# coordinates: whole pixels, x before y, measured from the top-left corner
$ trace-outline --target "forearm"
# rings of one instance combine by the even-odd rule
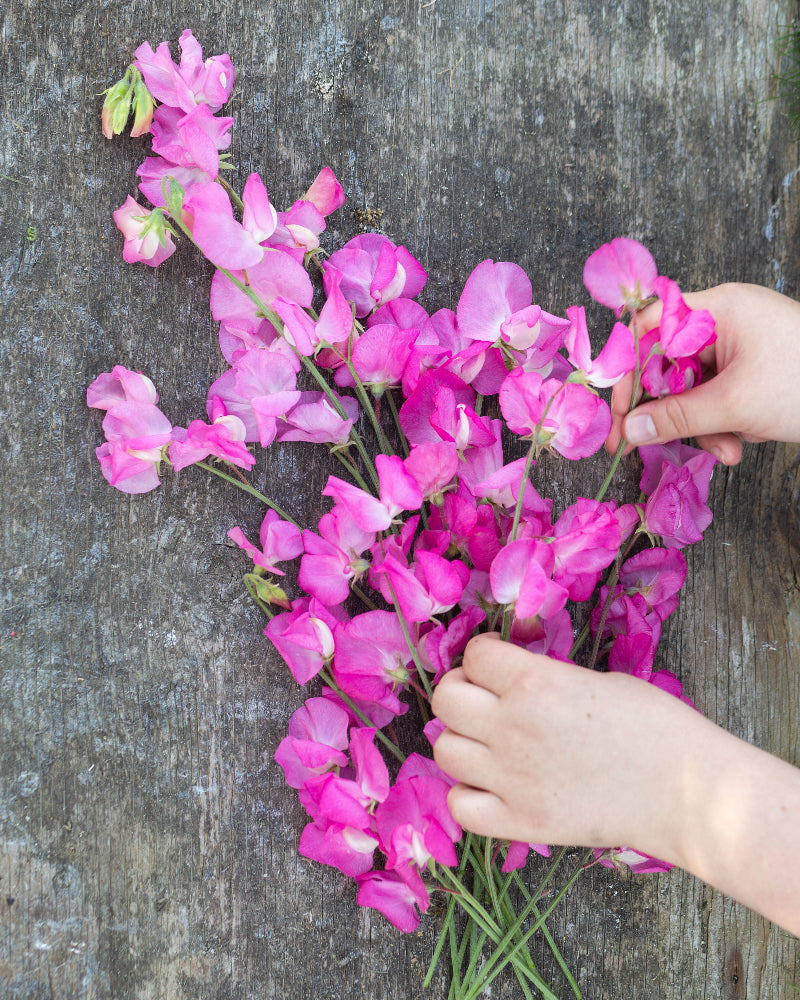
[[[681,800],[677,805],[684,815],[676,817],[673,856],[668,859],[792,933],[800,937],[800,770],[734,737],[703,719],[682,760]]]

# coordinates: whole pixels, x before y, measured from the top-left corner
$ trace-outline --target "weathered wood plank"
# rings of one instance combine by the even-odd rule
[[[254,530],[259,513],[190,469],[146,499],[113,496],[93,462],[100,421],[83,407],[85,385],[117,361],[148,372],[176,423],[200,414],[208,381],[222,369],[207,305],[209,272],[185,249],[157,272],[123,265],[111,212],[131,190],[142,148],[128,139],[107,143],[99,132],[97,94],[120,74],[140,40],[173,39],[190,25],[208,52],[230,51],[240,75],[231,109],[239,179],[259,168],[278,204],[288,205],[326,162],[344,182],[350,203],[330,224],[331,245],[355,233],[351,208],[382,209],[382,229],[417,254],[431,271],[425,303],[450,306],[474,264],[484,257],[515,260],[528,269],[540,303],[555,311],[581,299],[581,261],[600,241],[622,233],[645,239],[662,267],[689,288],[729,279],[753,280],[799,293],[797,150],[772,95],[776,39],[794,9],[788,1],[438,0],[365,6],[346,0],[271,5],[225,0],[201,4],[8,0],[0,13],[0,179],[4,393],[0,434],[6,469],[0,503],[3,560],[0,698],[0,984],[7,997],[229,998],[418,996],[436,922],[408,941],[356,906],[347,880],[296,857],[302,814],[271,758],[299,695],[260,635],[261,619],[241,596],[239,554],[224,543],[232,523]],[[797,459],[790,447],[749,448],[742,466],[714,477],[715,524],[691,557],[686,599],[666,629],[660,663],[677,669],[699,707],[729,729],[800,765]],[[588,998],[791,998],[800,984],[797,942],[688,877],[625,878],[592,871],[552,924]],[[279,500],[311,516],[328,469],[318,452],[272,449],[260,460],[256,478]],[[539,471],[561,506],[600,477],[547,461]],[[441,978],[428,995],[446,996]]]

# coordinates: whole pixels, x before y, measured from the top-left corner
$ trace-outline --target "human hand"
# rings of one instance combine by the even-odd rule
[[[800,442],[800,406],[797,399],[800,382],[800,303],[759,285],[727,284],[683,296],[690,308],[710,310],[716,321],[717,342],[702,351],[699,358],[704,369],[704,382],[691,390],[644,403],[628,414],[634,375],[628,375],[614,387],[611,404],[613,425],[605,446],[614,453],[623,434],[630,448],[642,444],[662,443],[680,438],[695,437],[699,445],[727,465],[738,464],[742,455],[742,440],[753,442],[769,440]],[[641,334],[659,325],[662,305],[656,302],[640,313],[638,321]]]
[[[687,705],[639,679],[618,673],[603,674],[534,654],[490,635],[473,638],[464,652],[463,667],[447,673],[434,692],[433,710],[447,727],[434,744],[435,761],[460,783],[450,791],[448,804],[457,822],[479,834],[513,840],[603,847],[624,845],[675,863],[681,857],[681,818],[686,815],[683,780],[689,764],[686,753],[697,752],[706,728],[722,733]]]

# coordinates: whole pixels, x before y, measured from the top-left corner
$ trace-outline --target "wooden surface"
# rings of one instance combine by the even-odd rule
[[[443,0],[365,4],[351,0],[164,2],[97,0],[6,0],[0,9],[0,303],[4,392],[0,398],[2,609],[0,696],[0,994],[4,998],[133,998],[137,1000],[446,997],[443,977],[424,995],[420,983],[437,929],[433,918],[409,939],[357,906],[350,881],[295,854],[304,815],[271,758],[301,694],[261,635],[261,617],[241,595],[242,554],[225,543],[233,523],[255,533],[260,512],[193,469],[144,498],[126,498],[107,487],[94,460],[101,418],[83,406],[86,384],[117,361],[150,374],[176,424],[201,415],[207,385],[223,368],[207,303],[210,274],[185,247],[158,271],[123,264],[111,213],[133,189],[142,143],[101,137],[98,94],[121,74],[141,40],[173,40],[190,26],[208,53],[228,51],[239,73],[231,108],[238,182],[259,168],[277,205],[287,207],[325,163],[344,183],[349,205],[330,220],[331,246],[356,233],[352,209],[381,209],[381,230],[416,253],[432,274],[423,303],[451,306],[473,265],[485,257],[516,261],[528,269],[538,302],[555,312],[585,298],[580,282],[583,259],[602,241],[621,234],[644,239],[663,270],[689,288],[741,278],[800,293],[797,150],[775,95],[776,39],[796,11],[789,0]],[[688,692],[713,720],[800,766],[798,462],[794,448],[749,447],[741,467],[714,474],[712,528],[691,553],[684,603],[666,627],[659,664],[679,670]],[[590,1000],[794,999],[800,986],[799,943],[686,875],[628,878],[598,870],[587,875],[551,925]],[[260,458],[255,481],[307,519],[316,511],[328,464],[320,450],[275,447]],[[603,459],[579,474],[567,462],[543,462],[537,483],[561,507],[602,477]],[[635,489],[636,466],[630,463],[622,485]],[[492,995],[512,997],[508,982]]]

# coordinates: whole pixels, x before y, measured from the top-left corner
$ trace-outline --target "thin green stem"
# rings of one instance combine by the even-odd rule
[[[242,199],[231,185],[220,175],[219,175],[216,180],[227,192],[232,200],[237,206],[242,213],[245,207]]]
[[[388,389],[384,395],[388,402],[389,407],[398,436],[401,448],[407,458],[409,454],[409,446],[406,438],[403,432],[399,419],[399,414],[392,390]]]
[[[338,450],[332,452],[342,464],[350,476],[354,478],[358,486],[369,494],[370,489],[353,462],[347,458],[343,452]]]
[[[377,416],[375,409],[363,384],[349,356],[345,362],[355,384],[356,393],[375,431],[381,451],[388,455],[394,455],[394,451],[386,438]]]
[[[595,499],[600,502],[605,495],[615,474],[627,445],[626,439],[622,438],[618,447],[611,465],[599,489]]]
[[[369,728],[375,728],[377,737],[402,764],[406,757],[393,741],[386,735],[380,727],[376,726],[362,710],[357,707],[349,696],[345,694],[327,670],[323,668],[319,673],[320,677],[361,720]]]
[[[583,1000],[582,994],[553,937],[546,923],[542,923],[541,928],[544,937],[563,974],[570,986],[577,1000]],[[518,871],[512,873],[515,883],[527,901],[532,897],[530,893],[520,877]],[[537,919],[542,915],[535,904],[533,910],[533,915]]]
[[[299,528],[299,526],[295,520],[280,507],[250,484],[243,480],[240,480],[228,474],[208,463],[204,461],[201,461],[193,464],[221,478],[254,497],[278,513],[280,517]]]
[[[520,914],[514,927],[509,930],[493,955],[484,966],[478,978],[464,1000],[474,1000],[494,979],[508,962],[513,960],[518,950],[526,945],[531,936],[540,928],[580,875],[586,862],[593,854],[589,850],[583,860],[548,906],[525,932],[521,940],[506,953],[500,954],[509,945],[518,925],[521,927],[538,900],[538,891]]]
[[[371,610],[378,610],[376,605],[360,587],[351,581],[350,586],[351,592],[357,596],[362,602],[367,607]]]

